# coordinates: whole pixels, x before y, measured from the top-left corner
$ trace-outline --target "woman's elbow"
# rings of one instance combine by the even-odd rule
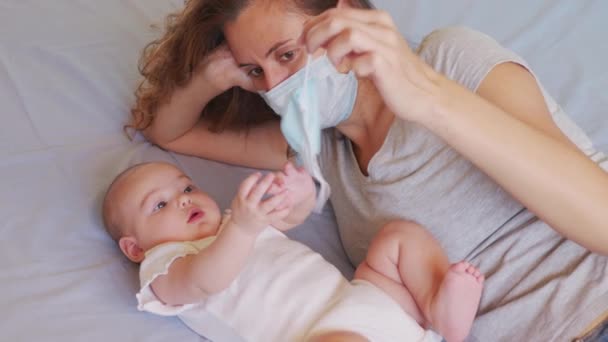
[[[608,225],[608,221],[604,221],[597,226],[596,231],[598,232],[597,236],[592,236],[590,240],[594,241],[594,245],[590,250],[595,253],[605,256],[608,256]]]
[[[578,243],[592,252],[598,254],[605,256],[608,256],[608,223],[608,217],[604,218],[597,217],[592,221],[587,221],[587,225],[588,229],[583,230],[581,235],[579,235]],[[599,215],[603,217],[607,215]]]
[[[146,140],[153,144],[158,146],[164,149],[168,149],[168,145],[170,144],[172,140],[168,139],[161,134],[156,130],[155,130],[153,126],[150,126],[140,131]]]

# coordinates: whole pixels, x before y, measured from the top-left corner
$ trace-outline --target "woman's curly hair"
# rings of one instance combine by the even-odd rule
[[[188,0],[185,5],[184,9],[167,17],[164,35],[148,44],[144,49],[139,62],[139,71],[143,78],[135,92],[136,101],[131,111],[131,122],[124,127],[128,129],[143,130],[150,126],[157,112],[162,105],[168,103],[175,90],[185,86],[189,83],[199,63],[209,54],[226,41],[222,30],[226,23],[235,20],[242,10],[256,0]],[[210,101],[200,114],[209,125],[209,129],[217,132],[226,129],[245,129],[259,123],[278,118],[257,93],[248,92],[238,87],[233,87]],[[337,5],[337,0],[273,0],[277,1],[290,1],[294,5],[313,16]],[[352,0],[353,6],[371,9],[371,3],[367,0]]]

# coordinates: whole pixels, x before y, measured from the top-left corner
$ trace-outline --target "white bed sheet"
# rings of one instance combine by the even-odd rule
[[[162,22],[164,15],[183,1],[151,0],[0,0],[0,264],[0,330],[4,341],[48,340],[53,341],[132,341],[202,340],[176,319],[158,317],[136,311],[134,295],[138,286],[136,267],[125,260],[102,229],[99,206],[103,191],[117,172],[132,163],[145,160],[166,160],[178,163],[204,188],[217,197],[222,207],[227,205],[239,181],[249,170],[165,152],[142,141],[130,142],[123,136],[122,131],[137,80],[136,62],[142,47],[157,34],[149,25]],[[582,2],[529,0],[510,1],[384,0],[375,3],[389,10],[410,41],[416,41],[436,27],[455,24],[470,26],[490,34],[528,60],[546,87],[588,133],[599,148],[606,151],[608,146],[608,121],[605,116],[608,105],[608,70],[604,64],[608,59],[608,48],[604,37],[608,29],[603,19],[608,10],[608,2],[587,0]],[[328,208],[320,215],[315,215],[293,232],[294,236],[310,244],[349,276],[352,271],[339,244],[332,212]],[[209,336],[218,341],[237,341],[222,324],[210,320]]]

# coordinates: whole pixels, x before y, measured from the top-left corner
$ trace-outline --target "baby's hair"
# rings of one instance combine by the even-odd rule
[[[124,236],[125,228],[123,224],[117,221],[115,214],[115,206],[113,191],[119,183],[135,170],[146,165],[153,164],[153,162],[143,162],[131,166],[124,170],[116,176],[108,188],[104,196],[102,207],[102,217],[104,226],[109,235],[117,242]]]

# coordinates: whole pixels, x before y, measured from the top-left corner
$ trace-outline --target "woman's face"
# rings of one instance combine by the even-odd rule
[[[236,20],[225,25],[224,32],[227,42],[239,67],[248,74],[257,90],[262,91],[268,91],[304,66],[307,59],[307,52],[304,46],[298,42],[304,23],[308,16],[304,14],[295,13],[280,2],[257,1],[242,11]]]

